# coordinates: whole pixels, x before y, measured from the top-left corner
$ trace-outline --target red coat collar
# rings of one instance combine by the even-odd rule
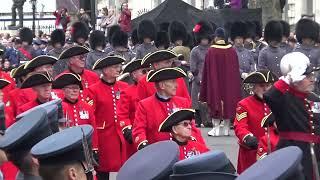
[[[307,97],[308,93],[301,92],[290,86],[289,88],[289,92],[295,96],[301,98],[301,99],[305,99]]]

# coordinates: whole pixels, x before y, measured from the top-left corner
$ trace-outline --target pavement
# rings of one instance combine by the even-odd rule
[[[220,150],[226,153],[227,156],[236,168],[237,166],[238,149],[239,147],[237,142],[237,138],[233,130],[231,130],[230,135],[231,136],[213,137],[207,135],[207,133],[212,129],[210,128],[200,128],[202,135],[205,140],[208,147],[212,150]]]

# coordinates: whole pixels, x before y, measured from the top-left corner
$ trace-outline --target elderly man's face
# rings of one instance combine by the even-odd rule
[[[176,79],[169,79],[171,80],[166,80],[159,82],[160,89],[161,89],[166,95],[171,97],[176,95],[177,85]]]
[[[191,137],[192,129],[192,121],[190,120],[185,120],[172,127],[173,132],[174,136],[178,136],[184,139],[189,139]]]
[[[260,84],[255,84],[253,88],[253,91],[255,95],[262,99],[263,98],[263,94],[269,90],[272,86],[272,84],[270,83],[258,83]]]
[[[33,87],[33,89],[36,93],[39,99],[50,99],[51,97],[52,84],[51,83],[48,83],[44,84]]]
[[[70,60],[70,65],[78,68],[85,68],[85,62],[86,56],[84,55],[79,55],[77,56],[71,57]]]
[[[66,99],[68,99],[68,100],[73,102],[77,100],[80,94],[80,89],[79,85],[75,84],[71,85],[65,86],[63,90],[64,90],[64,94]]]
[[[294,84],[294,86],[297,90],[301,92],[308,93],[312,92],[314,89],[315,83],[316,77],[315,79],[315,75],[316,74],[312,73],[308,75],[303,79],[304,80],[298,82]]]
[[[159,69],[172,67],[173,61],[173,59],[168,59],[170,60],[164,60],[157,62],[156,62],[152,64],[155,70],[159,70]]]

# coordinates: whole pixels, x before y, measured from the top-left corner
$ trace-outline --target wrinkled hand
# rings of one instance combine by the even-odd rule
[[[244,144],[250,148],[253,149],[257,149],[258,147],[258,141],[256,137],[252,135],[247,136],[244,140]]]
[[[123,133],[124,137],[129,144],[132,144],[133,143],[132,134],[132,129],[131,128],[127,128],[123,130]]]

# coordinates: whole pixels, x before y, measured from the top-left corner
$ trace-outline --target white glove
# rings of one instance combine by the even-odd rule
[[[292,83],[298,82],[302,80],[307,76],[303,75],[304,74],[307,67],[303,68],[305,67],[297,67],[299,68],[295,68],[291,70],[288,74],[289,78],[290,77],[292,81]]]
[[[242,79],[245,79],[248,75],[248,73],[242,73],[241,76]]]
[[[285,55],[281,60],[280,64],[280,68],[282,75],[286,76],[288,74],[292,71],[296,71],[292,74],[290,75],[296,76],[301,72],[303,72],[299,75],[302,75],[303,74],[310,63],[309,59],[307,56],[300,52],[293,52]],[[299,69],[301,70],[298,70]]]

